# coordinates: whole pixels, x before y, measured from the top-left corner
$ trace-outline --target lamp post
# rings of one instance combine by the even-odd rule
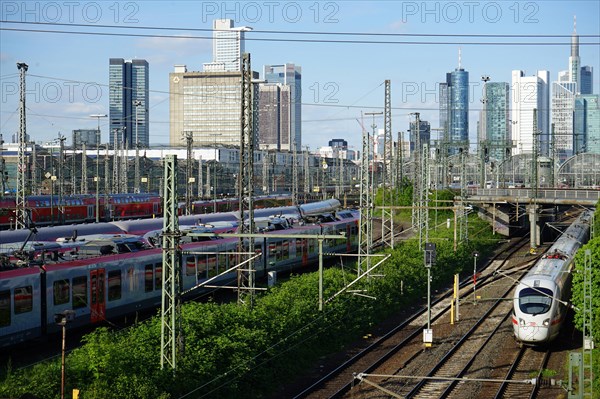
[[[100,118],[104,118],[108,116],[105,114],[93,114],[89,117],[97,118],[97,122],[96,143],[97,154],[96,163],[95,192],[96,190],[95,197],[95,201],[96,209],[95,213],[96,215],[95,219],[97,224],[99,221],[99,161],[99,150],[101,139],[100,126],[99,122]]]
[[[65,360],[66,338],[66,324],[74,319],[75,312],[72,310],[66,310],[61,313],[54,314],[54,320],[57,325],[62,327],[62,350],[61,373],[61,399],[65,399]]]

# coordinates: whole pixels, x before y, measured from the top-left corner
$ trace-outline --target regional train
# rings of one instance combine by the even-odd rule
[[[584,211],[579,216],[553,244],[548,251],[520,281],[514,292],[512,321],[515,338],[520,345],[538,345],[550,342],[558,336],[560,329],[568,311],[571,291],[571,272],[577,250],[588,241],[590,233],[592,215],[591,211]]]
[[[69,323],[70,327],[92,325],[108,319],[159,306],[161,299],[162,277],[162,249],[149,243],[144,237],[130,234],[95,234],[62,241],[61,249],[56,249],[55,243],[48,243],[28,252],[27,256],[17,252],[21,263],[14,262],[14,254],[6,253],[0,269],[0,348],[59,331],[61,327],[55,323],[55,316],[71,310],[73,317]],[[255,240],[255,249],[261,253],[255,264],[256,276],[261,277],[272,271],[288,271],[305,267],[319,258],[316,240],[303,237],[308,234],[340,235],[340,239],[324,239],[323,250],[329,253],[356,251],[358,239],[358,211],[343,211],[330,212],[326,219],[315,218],[316,223],[289,223],[286,235],[298,235],[293,238],[268,237],[270,230],[265,231],[266,236]],[[217,277],[211,284],[228,284],[238,280],[235,272],[222,273],[238,263],[239,238],[221,238],[204,241],[184,240],[179,244],[182,251],[181,262],[182,292],[190,290],[210,278]],[[313,209],[326,210],[325,204],[314,204]],[[335,200],[329,200],[330,204],[340,203]]]
[[[98,221],[121,220],[135,218],[149,218],[162,214],[162,198],[155,194],[111,194],[109,195],[101,195],[97,198],[93,195],[75,195],[65,196],[61,198],[57,195],[46,195],[26,196],[25,201],[28,217],[35,226],[59,225],[73,223],[95,222],[96,218],[96,213],[98,209]],[[227,212],[237,209],[238,198],[222,198],[213,200],[192,201],[192,214]],[[0,229],[11,229],[15,227],[16,212],[16,197],[5,196],[0,199]],[[260,208],[270,206],[291,204],[291,195],[280,194],[282,195],[268,195],[255,197],[254,202],[255,207]],[[179,206],[180,214],[184,214],[184,203]],[[99,202],[96,208],[96,198]]]

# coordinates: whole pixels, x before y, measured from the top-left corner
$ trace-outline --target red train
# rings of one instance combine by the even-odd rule
[[[155,194],[113,194],[98,197],[98,207],[96,205],[96,197],[92,195],[82,195],[64,196],[60,202],[58,196],[42,195],[26,197],[26,209],[32,222],[37,226],[55,225],[92,222],[96,221],[96,208],[98,208],[99,220],[107,221],[127,219],[148,218],[162,215],[162,198]],[[209,200],[192,202],[192,213],[197,214],[220,212],[227,212],[237,210],[237,199],[222,198],[215,201]],[[15,227],[16,197],[2,197],[0,201],[0,229],[9,229]],[[259,208],[291,204],[291,199],[290,195],[261,196],[255,199],[255,206]],[[185,214],[183,203],[180,207],[180,213]]]

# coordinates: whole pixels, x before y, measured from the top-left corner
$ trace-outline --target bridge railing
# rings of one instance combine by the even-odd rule
[[[543,199],[562,199],[577,200],[596,201],[600,200],[600,190],[584,190],[562,189],[537,189],[536,198]],[[511,197],[509,198],[528,200],[533,198],[534,194],[533,190],[520,188],[521,189],[513,188],[504,189],[502,188],[493,188],[489,189],[475,189],[470,192],[469,195],[491,197]]]

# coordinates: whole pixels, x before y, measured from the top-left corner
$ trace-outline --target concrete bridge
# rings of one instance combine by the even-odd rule
[[[600,190],[570,189],[550,189],[510,188],[508,189],[476,189],[470,190],[466,202],[471,204],[478,209],[479,216],[491,222],[495,232],[509,236],[520,230],[526,230],[528,223],[531,236],[531,247],[535,248],[542,244],[541,229],[545,223],[556,221],[561,211],[560,207],[571,206],[592,207],[596,205],[600,199]]]

